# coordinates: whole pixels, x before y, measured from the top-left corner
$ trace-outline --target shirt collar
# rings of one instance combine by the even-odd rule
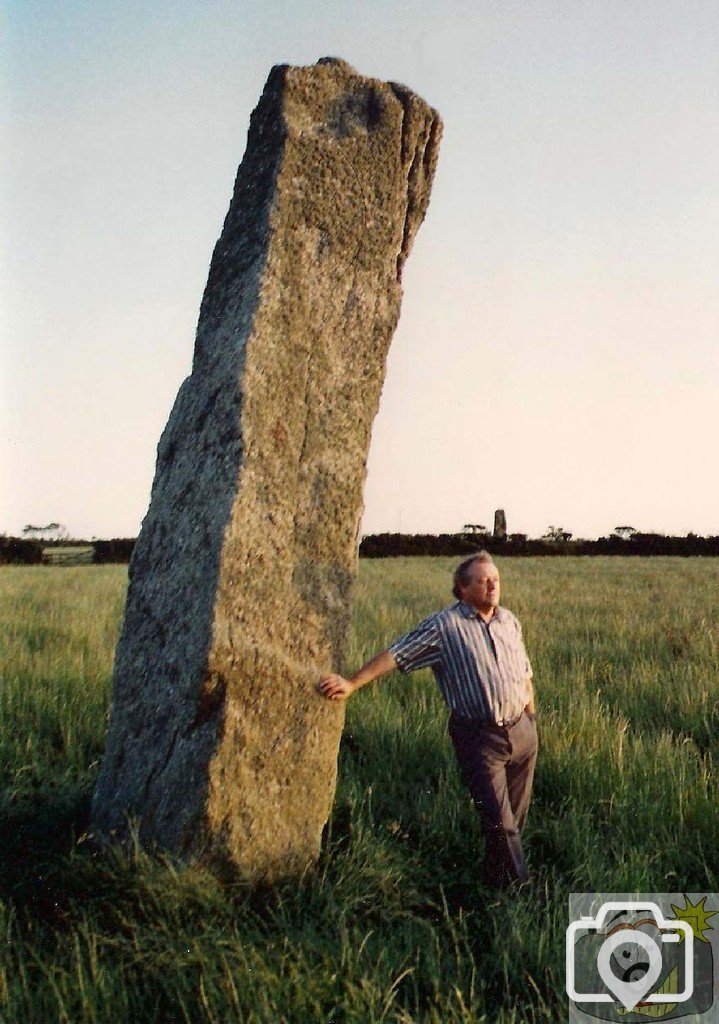
[[[472,618],[479,619],[479,613],[470,605],[461,600],[460,600],[456,606],[461,613],[466,618]],[[501,622],[504,617],[505,613],[504,609],[500,606],[496,606],[492,619]]]

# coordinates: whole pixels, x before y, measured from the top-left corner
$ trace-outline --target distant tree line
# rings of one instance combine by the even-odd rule
[[[121,563],[129,563],[136,542],[136,538],[115,538],[117,539],[93,541],[94,551],[93,563],[98,564]]]
[[[526,534],[515,533],[499,538],[481,531],[473,524],[467,524],[462,532],[451,534],[414,534],[386,533],[364,536],[359,547],[360,557],[371,558],[406,556],[463,556],[482,549],[501,556],[589,556],[612,555],[635,556],[719,556],[719,536],[701,536],[691,533],[681,536],[639,532],[630,527],[617,527],[611,535],[594,540],[572,539],[572,534],[560,527],[551,527],[543,537],[531,540]],[[0,564],[42,564],[50,560],[42,552],[49,547],[56,548],[64,543],[60,540],[45,541],[0,535]],[[74,539],[65,543],[93,546],[93,564],[129,564],[136,538],[116,538],[108,540],[90,540]]]
[[[441,535],[387,533],[364,536],[359,549],[360,556],[369,558],[407,556],[461,556],[483,548],[493,554],[505,556],[590,556],[609,555],[640,556],[663,555],[688,556],[698,555],[719,556],[719,536],[703,537],[690,533],[683,537],[636,531],[623,535],[616,532],[596,540],[571,539],[573,535],[559,527],[552,527],[546,536],[533,540],[520,533],[509,534],[504,540],[473,531]]]
[[[479,535],[474,533],[444,534],[435,535],[427,534],[412,534],[384,533],[382,534],[365,536],[361,541],[359,551],[360,557],[374,558],[401,555],[460,555],[469,554],[486,546],[484,542],[478,544],[476,539]]]
[[[22,564],[29,565],[46,563],[52,561],[43,553],[48,547],[56,551],[64,545],[93,547],[92,564],[129,563],[135,543],[135,538],[118,538],[110,540],[94,540],[75,539],[63,541],[58,539],[48,540],[30,539],[0,535],[0,564]]]
[[[0,539],[0,564],[41,564],[43,560],[43,543],[33,540],[28,540],[16,537],[9,537],[2,535]]]

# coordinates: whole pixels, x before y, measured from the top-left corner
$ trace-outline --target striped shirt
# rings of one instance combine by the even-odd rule
[[[388,649],[403,673],[427,667],[432,669],[447,706],[459,716],[490,722],[510,721],[520,716],[531,696],[531,666],[525,650],[519,620],[508,610],[498,606],[488,625],[471,606],[459,601],[422,621],[417,627],[390,645]]]

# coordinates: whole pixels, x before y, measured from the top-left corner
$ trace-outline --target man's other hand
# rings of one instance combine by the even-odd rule
[[[340,675],[336,674],[331,674],[322,678],[317,686],[318,691],[326,698],[332,700],[346,700],[354,691],[355,687],[351,682]]]

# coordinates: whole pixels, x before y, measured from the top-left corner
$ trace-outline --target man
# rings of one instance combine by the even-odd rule
[[[397,668],[404,673],[431,666],[450,713],[449,730],[463,778],[479,812],[486,845],[485,882],[500,888],[514,881],[526,882],[528,875],[520,839],[529,804],[537,752],[534,698],[531,667],[525,651],[519,620],[499,604],[501,578],[490,554],[483,551],[461,563],[454,572],[453,594],[459,601],[422,621],[416,628],[373,657],[348,679],[336,674],[326,675],[317,687],[328,700],[344,700],[361,687]]]

